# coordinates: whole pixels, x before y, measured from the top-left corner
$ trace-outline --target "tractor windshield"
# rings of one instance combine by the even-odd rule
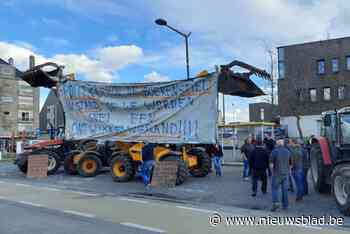
[[[342,114],[340,119],[341,123],[342,141],[343,144],[350,144],[350,113],[346,113]]]

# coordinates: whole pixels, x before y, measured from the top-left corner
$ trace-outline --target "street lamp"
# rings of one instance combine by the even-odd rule
[[[154,21],[156,22],[155,23],[161,26],[165,26],[169,28],[170,30],[174,31],[179,34],[185,38],[186,46],[186,59],[187,75],[187,79],[191,78],[190,77],[189,64],[189,58],[188,43],[188,39],[191,34],[191,32],[190,32],[187,34],[184,33],[178,30],[167,24],[167,21],[163,19],[158,19]]]

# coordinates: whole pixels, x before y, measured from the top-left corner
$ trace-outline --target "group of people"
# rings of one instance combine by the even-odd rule
[[[306,146],[302,140],[279,137],[275,140],[268,134],[266,134],[264,139],[255,139],[251,136],[246,139],[244,144],[241,148],[244,163],[243,172],[243,178],[248,181],[251,176],[252,186],[252,196],[255,197],[257,195],[258,181],[261,180],[261,193],[267,194],[268,177],[271,177],[271,185],[272,201],[273,205],[270,211],[275,211],[280,207],[279,202],[279,194],[281,189],[282,205],[283,210],[288,208],[288,190],[293,191],[293,179],[296,186],[296,202],[300,202],[303,200],[303,196],[308,194],[307,173],[309,166],[309,154]]]

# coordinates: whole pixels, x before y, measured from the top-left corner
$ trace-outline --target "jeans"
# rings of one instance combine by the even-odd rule
[[[296,186],[296,198],[299,199],[303,197],[304,193],[304,188],[303,169],[292,169],[292,173]]]
[[[212,159],[216,173],[216,176],[221,176],[222,174],[221,166],[222,164],[222,158],[217,156],[214,156]]]
[[[252,175],[252,188],[253,194],[256,194],[257,192],[258,180],[261,180],[262,182],[261,191],[264,193],[268,192],[267,191],[267,180],[266,169],[256,169],[258,170],[253,170]]]
[[[151,160],[143,162],[141,172],[142,177],[144,185],[148,185],[151,181],[152,172],[155,162],[154,160]]]
[[[249,162],[246,158],[244,161],[243,159],[243,178],[245,178],[249,176]]]
[[[304,190],[304,195],[307,195],[308,193],[308,183],[307,178],[308,168],[304,168],[303,171],[303,185],[304,189],[303,192]]]
[[[279,190],[281,187],[282,197],[282,204],[283,208],[288,208],[288,175],[284,175],[286,176],[272,176],[272,182],[271,186],[272,194],[272,201],[274,204],[279,202]]]

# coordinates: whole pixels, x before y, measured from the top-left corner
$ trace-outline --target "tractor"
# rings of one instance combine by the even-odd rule
[[[178,161],[178,168],[177,172],[176,185],[179,185],[185,182],[189,171],[192,176],[199,177],[205,177],[209,172],[210,165],[211,163],[209,155],[202,149],[198,147],[188,149],[185,145],[181,146],[181,151],[172,150],[169,146],[164,146],[160,144],[155,147],[153,152],[155,161]],[[119,150],[113,153],[110,166],[110,169],[113,180],[117,182],[126,182],[131,180],[134,176],[142,162],[142,149],[145,145],[141,143],[132,144],[128,143],[122,143],[117,143]]]
[[[346,216],[350,216],[350,108],[347,107],[339,110],[330,111],[322,113],[321,137],[312,139],[312,144],[310,152],[311,168],[311,173],[314,184],[315,190],[321,193],[326,193],[331,191],[333,196],[340,211]]]

